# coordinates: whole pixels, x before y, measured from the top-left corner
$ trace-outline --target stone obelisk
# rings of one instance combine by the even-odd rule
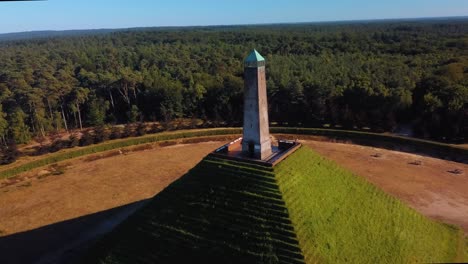
[[[269,124],[266,86],[265,59],[255,50],[253,50],[244,62],[244,76],[245,80],[244,95],[244,109],[243,132],[242,150],[245,155],[252,158],[264,160],[272,155],[271,142],[269,131]]]

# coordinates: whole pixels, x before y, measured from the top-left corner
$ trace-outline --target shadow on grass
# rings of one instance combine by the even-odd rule
[[[102,235],[110,231],[134,212],[146,204],[150,200],[144,200],[132,203],[100,212],[53,224],[41,227],[33,230],[0,237],[0,262],[12,264],[21,263],[76,263],[82,253]]]
[[[83,263],[234,263],[304,263],[304,258],[286,208],[277,185],[271,184],[275,175],[266,171],[245,169],[239,162],[218,163],[209,161],[208,157],[157,195],[143,208],[139,210],[88,250],[83,259]]]

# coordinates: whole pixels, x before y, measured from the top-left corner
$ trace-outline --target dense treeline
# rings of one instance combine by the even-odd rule
[[[418,136],[435,139],[466,140],[468,132],[468,20],[438,21],[337,24],[291,25],[165,29],[153,29],[112,33],[97,35],[0,42],[0,141],[5,142],[25,143],[35,136],[40,137],[52,132],[109,124],[143,121],[168,121],[179,117],[198,118],[240,126],[242,121],[243,87],[243,59],[251,49],[255,48],[266,57],[270,120],[283,125],[306,126],[328,125],[355,129],[368,128],[375,131],[390,131],[410,129]]]

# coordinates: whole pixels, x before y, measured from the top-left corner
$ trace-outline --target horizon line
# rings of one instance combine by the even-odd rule
[[[42,32],[54,32],[77,31],[109,30],[122,30],[141,29],[164,28],[191,28],[212,27],[235,26],[257,26],[280,25],[309,24],[332,23],[337,23],[370,22],[408,20],[428,20],[435,19],[433,20],[442,19],[468,19],[468,16],[435,16],[433,17],[413,17],[391,18],[381,18],[359,19],[328,20],[307,21],[289,22],[280,22],[258,23],[230,24],[221,24],[191,25],[170,25],[148,26],[139,26],[119,27],[83,28],[59,29],[39,29],[20,31],[4,32],[0,32],[0,35],[15,34],[25,33]]]

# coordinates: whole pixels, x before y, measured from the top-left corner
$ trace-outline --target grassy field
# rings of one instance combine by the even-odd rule
[[[399,263],[464,261],[466,246],[462,233],[458,228],[434,222],[419,214],[360,178],[321,157],[307,147],[303,147],[273,169],[239,162],[207,157],[187,174],[160,193],[143,209],[139,211],[96,245],[82,263],[264,263]]]
[[[358,263],[390,263],[441,262],[468,261],[467,257],[463,257],[464,246],[463,234],[458,228],[435,222],[421,215],[362,179],[343,169],[334,163],[303,147],[295,153],[293,157],[289,158],[275,167],[275,173],[293,224],[307,263],[341,263],[345,262]]]

